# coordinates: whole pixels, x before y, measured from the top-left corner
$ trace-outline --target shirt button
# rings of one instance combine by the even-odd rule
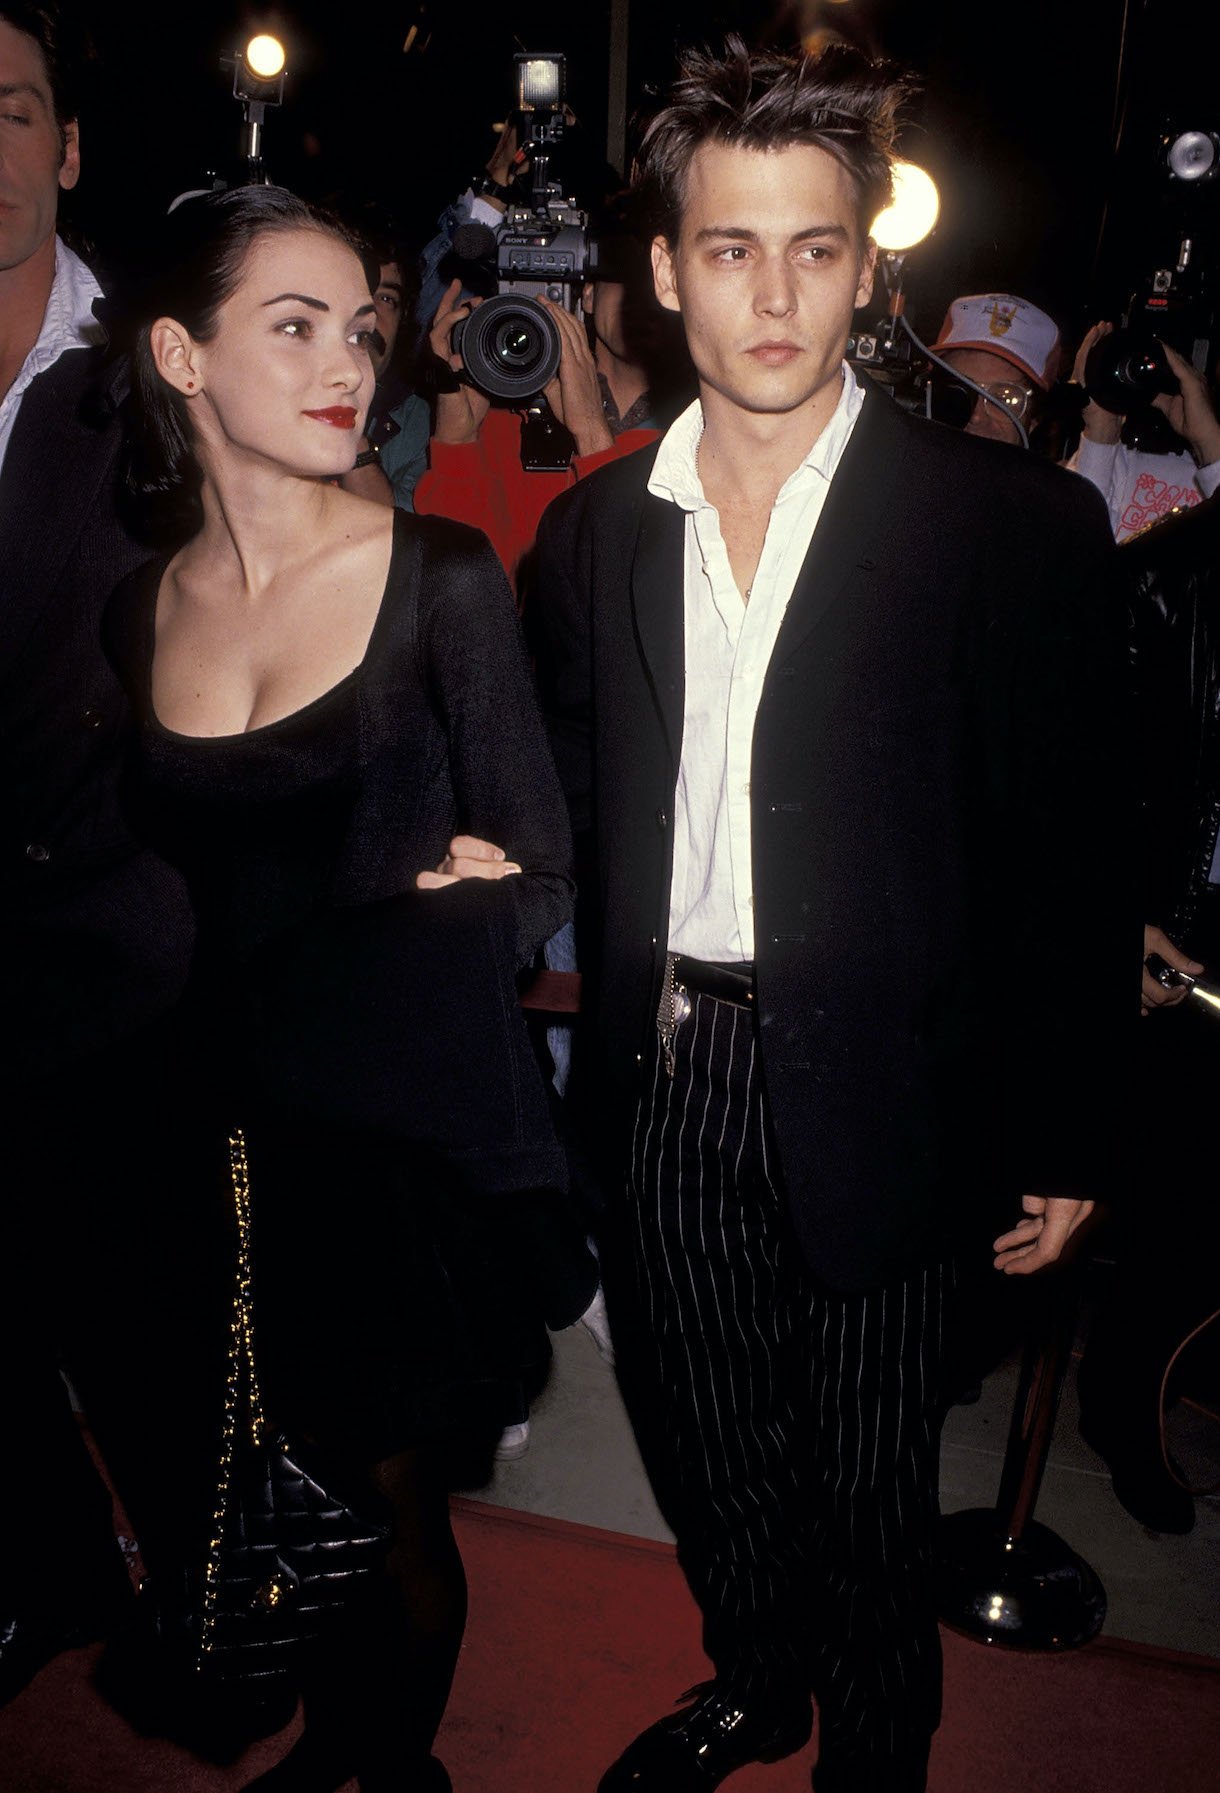
[[[668,817],[666,812],[659,808],[656,813],[656,821],[660,830],[664,831],[668,826]]]
[[[741,787],[742,794],[748,796],[751,792],[751,785],[749,781],[746,781]]]
[[[101,712],[94,709],[87,709],[83,714],[81,720],[83,725],[89,729],[97,729],[101,726],[103,719]]]
[[[50,859],[50,849],[42,843],[31,843],[25,849],[26,859],[34,863],[43,863]]]

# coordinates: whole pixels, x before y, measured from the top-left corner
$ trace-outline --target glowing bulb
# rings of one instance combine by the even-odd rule
[[[278,39],[269,34],[261,34],[252,38],[245,47],[244,57],[246,64],[255,76],[262,80],[272,80],[283,71],[286,59],[284,47]]]
[[[893,166],[893,201],[879,213],[873,223],[871,235],[883,251],[899,251],[909,249],[924,239],[934,227],[939,211],[939,199],[936,185],[926,171],[912,163],[898,161]]]

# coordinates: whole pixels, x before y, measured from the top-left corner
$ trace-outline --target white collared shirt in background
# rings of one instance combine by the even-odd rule
[[[863,403],[863,392],[851,368],[844,364],[842,391],[834,413],[801,465],[789,476],[776,497],[747,605],[734,580],[717,513],[704,495],[696,461],[704,418],[699,400],[685,410],[664,435],[647,489],[680,506],[686,513],[684,592],[685,696],[681,758],[674,803],[674,857],[669,920],[668,950],[708,961],[748,962],[754,957],[750,804],[751,758],[755,719],[775,642],[834,475]]]
[[[53,365],[66,350],[97,345],[104,340],[104,331],[92,311],[93,300],[101,296],[101,289],[87,265],[57,237],[55,273],[39,335],[0,406],[0,467],[1,471],[23,394],[35,378]]]

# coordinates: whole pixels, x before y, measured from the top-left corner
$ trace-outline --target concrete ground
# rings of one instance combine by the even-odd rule
[[[1183,1538],[1150,1533],[1127,1514],[1114,1498],[1104,1464],[1078,1436],[1074,1373],[1066,1381],[1036,1515],[1092,1566],[1105,1588],[1108,1602],[1105,1635],[1220,1658],[1220,1497],[1199,1499],[1195,1531]],[[670,1540],[645,1476],[615,1380],[583,1329],[576,1327],[554,1337],[555,1359],[549,1383],[533,1407],[530,1448],[520,1460],[498,1465],[491,1484],[470,1493],[489,1503],[654,1539]],[[943,1512],[994,1504],[1020,1365],[1014,1354],[988,1376],[977,1404],[952,1408],[944,1432],[941,1463]],[[1170,1420],[1173,1448],[1194,1481],[1220,1479],[1220,1425],[1198,1413],[1179,1406]]]

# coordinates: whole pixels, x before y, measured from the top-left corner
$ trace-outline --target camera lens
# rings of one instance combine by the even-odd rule
[[[561,351],[560,335],[553,319],[537,300],[502,293],[480,305],[465,322],[459,347],[469,380],[489,396],[509,400],[529,399],[539,394],[558,371]]]
[[[519,322],[514,321],[501,327],[495,336],[494,351],[497,358],[506,366],[515,369],[529,363],[536,348],[531,333]]]
[[[1098,340],[1090,352],[1085,365],[1084,382],[1090,398],[1104,409],[1121,416],[1147,405],[1159,393],[1175,393],[1178,387],[1157,339],[1129,329],[1119,329]]]

